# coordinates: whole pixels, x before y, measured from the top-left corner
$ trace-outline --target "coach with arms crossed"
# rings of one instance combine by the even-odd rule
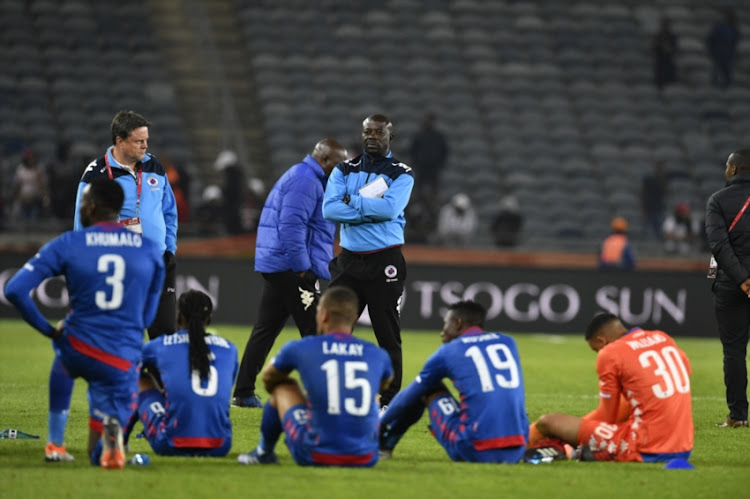
[[[347,157],[347,151],[338,141],[326,139],[317,143],[312,151],[299,163],[288,169],[274,185],[262,209],[256,240],[255,271],[262,274],[264,281],[258,316],[244,352],[232,402],[237,407],[263,407],[255,391],[256,379],[275,340],[291,314],[302,337],[316,334],[316,308],[319,297],[318,278],[330,279],[328,264],[333,255],[335,224],[325,220],[322,214],[323,193],[327,179],[333,168]]]
[[[115,116],[111,124],[112,145],[103,156],[91,162],[84,172],[78,187],[75,213],[74,230],[83,229],[79,211],[84,188],[96,178],[107,177],[116,181],[126,194],[119,216],[119,224],[155,242],[163,255],[166,271],[163,289],[155,319],[148,329],[149,339],[165,334],[172,334],[176,329],[176,263],[175,259],[177,232],[177,209],[174,195],[163,166],[156,157],[147,153],[150,123],[140,115],[132,111],[120,111]]]
[[[381,394],[380,405],[386,406],[400,388],[402,376],[402,355],[399,304],[404,288],[406,273],[406,264],[400,248],[404,243],[405,210],[414,184],[412,169],[394,157],[389,147],[394,136],[393,125],[385,115],[370,115],[363,121],[361,134],[364,150],[362,154],[337,166],[329,177],[323,204],[323,215],[327,219],[341,224],[340,236],[341,252],[330,264],[332,278],[330,286],[344,285],[354,290],[358,297],[360,315],[367,305],[378,344],[389,353],[394,369],[394,380],[391,386]]]

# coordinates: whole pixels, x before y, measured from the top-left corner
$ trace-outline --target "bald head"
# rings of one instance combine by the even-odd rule
[[[347,159],[347,151],[344,146],[334,139],[324,139],[317,143],[312,151],[311,156],[321,165],[327,177],[337,164]]]

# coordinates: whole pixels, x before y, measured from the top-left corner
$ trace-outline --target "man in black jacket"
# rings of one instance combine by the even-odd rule
[[[716,278],[712,286],[715,300],[715,311],[720,338],[723,348],[724,377],[729,415],[726,420],[717,425],[723,427],[748,427],[747,373],[746,356],[750,327],[750,213],[747,209],[750,205],[750,148],[733,152],[727,160],[725,174],[728,181],[725,187],[710,196],[706,210],[706,232],[709,246],[717,263]]]

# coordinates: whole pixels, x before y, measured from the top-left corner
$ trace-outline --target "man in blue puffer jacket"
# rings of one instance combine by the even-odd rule
[[[347,158],[347,151],[338,141],[327,139],[317,143],[311,154],[285,172],[273,187],[262,209],[256,240],[255,271],[262,273],[264,284],[257,318],[244,352],[234,392],[233,405],[239,407],[262,407],[259,397],[255,393],[255,381],[276,338],[291,314],[302,336],[315,335],[317,331],[315,316],[320,292],[317,278],[330,279],[328,265],[333,256],[335,224],[324,219],[322,213],[323,196],[328,176],[336,165]]]

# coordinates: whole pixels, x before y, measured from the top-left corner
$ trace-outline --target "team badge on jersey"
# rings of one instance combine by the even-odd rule
[[[158,180],[154,177],[148,177],[147,182],[151,187],[154,187],[158,185]]]
[[[396,266],[392,265],[387,265],[384,270],[384,273],[386,277],[387,277],[386,282],[391,282],[396,281],[398,280],[397,276],[398,272]]]

